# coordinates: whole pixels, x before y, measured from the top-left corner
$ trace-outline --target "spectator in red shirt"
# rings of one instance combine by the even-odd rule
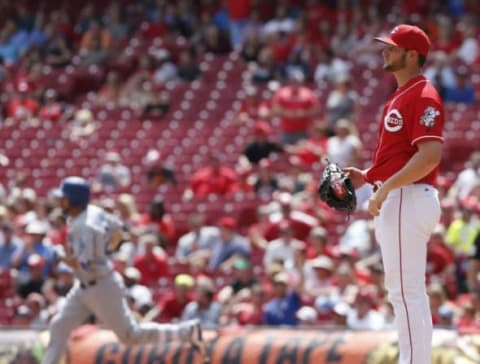
[[[232,168],[222,165],[218,157],[211,153],[208,157],[208,165],[196,171],[193,175],[190,184],[190,189],[185,190],[185,197],[188,199],[192,197],[204,198],[211,194],[217,194],[223,196],[230,195],[239,189],[238,177],[236,173]]]
[[[277,237],[279,234],[279,227],[285,219],[291,226],[295,238],[303,240],[307,237],[311,229],[319,224],[319,219],[315,216],[305,209],[299,209],[300,206],[296,205],[292,195],[287,192],[276,191],[274,194],[274,200],[273,204],[277,205],[277,210],[270,215],[271,226],[266,230],[265,235]]]
[[[149,41],[153,41],[156,38],[162,38],[166,36],[169,31],[169,25],[165,21],[164,13],[164,9],[162,8],[165,4],[160,2],[156,2],[156,8],[152,9],[152,13],[151,20],[142,27],[141,33],[144,38]]]
[[[11,98],[7,105],[6,109],[6,113],[7,117],[6,124],[11,125],[15,124],[19,124],[23,122],[30,121],[36,114],[38,110],[39,106],[37,101],[30,97],[29,93],[30,89],[30,85],[25,81],[21,81],[18,85],[16,91],[17,91],[16,95]]]
[[[160,278],[169,276],[168,265],[164,251],[158,246],[158,240],[156,236],[152,234],[145,234],[139,240],[139,246],[144,248],[144,253],[138,255],[135,259],[133,264],[141,273],[141,278],[140,283],[148,286],[152,286],[156,284]]]
[[[245,96],[241,104],[237,113],[233,119],[236,122],[240,124],[259,119],[268,119],[270,112],[270,105],[264,100],[263,100],[256,87],[249,85],[244,88]]]
[[[303,85],[304,79],[303,73],[299,72],[292,72],[290,76],[290,83],[287,85],[278,89],[273,97],[273,113],[280,118],[280,129],[282,133],[282,140],[284,144],[294,144],[301,140],[305,139],[312,122],[312,118],[317,111],[318,103],[313,90]]]
[[[326,153],[329,136],[329,131],[328,124],[323,120],[319,120],[314,122],[308,139],[299,142],[287,148],[287,152],[296,155],[303,161],[305,165],[310,165],[314,163],[319,162]]]
[[[187,274],[180,274],[175,277],[174,286],[174,290],[161,298],[159,303],[160,314],[156,321],[163,322],[171,322],[180,319],[186,305],[190,302],[194,300],[194,296],[192,290],[194,286],[194,278]]]
[[[248,19],[250,14],[251,8],[251,0],[228,0],[227,5],[229,21],[230,39],[231,45],[233,49],[244,42],[243,41],[245,34],[245,30],[248,24]]]
[[[472,299],[470,298],[468,301],[464,302],[460,305],[460,313],[456,324],[457,328],[461,334],[466,334],[473,333],[477,334],[480,333],[480,320],[477,316],[475,307]]]
[[[251,287],[251,292],[247,299],[234,305],[232,308],[232,314],[234,314],[238,324],[244,326],[249,325],[261,325],[263,322],[263,308],[267,298],[266,290],[261,284],[257,284]]]
[[[435,276],[440,278],[445,279],[448,271],[453,272],[455,264],[455,258],[453,253],[449,246],[445,242],[445,229],[439,224],[433,232],[428,245],[427,256],[427,279],[430,279]]]
[[[55,122],[63,119],[64,120],[70,115],[67,113],[65,113],[65,109],[63,105],[58,101],[58,96],[57,92],[53,89],[47,89],[44,94],[44,102],[39,111],[38,116],[40,122],[49,121]]]

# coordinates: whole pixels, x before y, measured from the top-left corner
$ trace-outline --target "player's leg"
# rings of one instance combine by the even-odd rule
[[[90,312],[86,306],[82,303],[82,289],[78,286],[74,286],[67,296],[65,304],[59,313],[55,315],[50,324],[49,331],[50,337],[48,346],[46,350],[42,364],[58,364],[66,348],[66,347],[71,331],[86,321],[90,314]]]
[[[400,358],[399,363],[430,363],[432,325],[425,283],[427,244],[430,234],[439,218],[440,210],[436,192],[433,188],[420,185],[403,187],[401,190],[393,191],[382,207],[381,214],[375,221],[377,238],[381,246],[383,262],[385,270],[385,285],[388,291],[389,298],[394,308],[395,320],[399,336]]]
[[[193,344],[204,355],[205,349],[202,337],[201,327],[198,321],[188,321],[176,324],[140,323],[136,322],[127,304],[126,298],[126,291],[121,278],[117,275],[112,275],[102,280],[95,286],[88,290],[86,298],[87,303],[96,316],[105,326],[114,331],[121,341],[128,344],[138,344],[177,340],[186,340]]]

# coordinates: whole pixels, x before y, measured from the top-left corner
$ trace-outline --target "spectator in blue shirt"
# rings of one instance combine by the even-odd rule
[[[275,297],[269,301],[267,303],[264,308],[264,324],[272,326],[283,326],[281,325],[295,326],[298,324],[298,320],[296,316],[296,313],[301,306],[301,299],[299,295],[296,291],[289,291],[288,284],[289,279],[286,272],[279,272],[273,278],[273,289]]]
[[[54,255],[52,247],[44,242],[44,239],[47,232],[47,227],[45,223],[38,221],[32,221],[26,226],[25,232],[29,235],[26,239],[23,249],[19,250],[19,254],[13,259],[13,265],[20,271],[20,282],[29,274],[29,266],[28,261],[30,257],[35,254],[39,255],[44,262],[42,266],[45,277],[49,274],[52,267]]]
[[[218,269],[222,267],[226,267],[238,257],[249,258],[250,256],[250,247],[246,238],[240,235],[235,232],[236,226],[236,221],[232,217],[224,216],[218,222],[218,226],[220,230],[219,234],[213,237],[210,245],[211,249],[210,259],[208,265],[209,269],[214,270]]]
[[[23,241],[21,239],[14,235],[14,228],[11,222],[5,220],[0,227],[1,232],[0,235],[0,268],[8,269],[12,268],[12,260],[20,251],[23,245]]]
[[[3,62],[7,65],[11,65],[17,61],[20,55],[18,47],[10,41],[11,35],[12,34],[10,30],[6,31],[6,25],[0,33],[0,57],[2,57]]]
[[[475,88],[469,80],[469,72],[464,68],[459,68],[456,75],[456,86],[450,87],[446,87],[444,91],[444,102],[450,102],[472,104],[475,102]]]
[[[286,272],[277,273],[273,278],[273,288],[274,298],[267,302],[264,308],[263,322],[265,325],[276,326],[295,326],[299,323],[295,313],[302,307],[301,290],[303,286],[303,270],[299,269],[300,281],[295,284],[296,289],[289,289],[289,278]]]
[[[185,306],[181,319],[182,321],[195,319],[199,320],[203,328],[212,329],[217,328],[220,323],[220,320],[222,312],[222,308],[220,304],[214,300],[215,291],[215,287],[211,279],[205,276],[197,277],[196,284],[196,299]]]

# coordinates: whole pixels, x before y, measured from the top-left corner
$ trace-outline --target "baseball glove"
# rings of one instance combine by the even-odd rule
[[[328,163],[323,172],[322,178],[319,185],[318,190],[319,197],[329,206],[339,211],[343,212],[352,213],[356,207],[356,197],[355,190],[351,181],[346,174],[336,163],[328,162]]]

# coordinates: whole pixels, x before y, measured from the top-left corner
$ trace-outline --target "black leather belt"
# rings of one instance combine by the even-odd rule
[[[92,281],[84,282],[80,282],[80,287],[83,289],[85,289],[96,285],[97,283],[97,281],[95,280],[90,280]]]

